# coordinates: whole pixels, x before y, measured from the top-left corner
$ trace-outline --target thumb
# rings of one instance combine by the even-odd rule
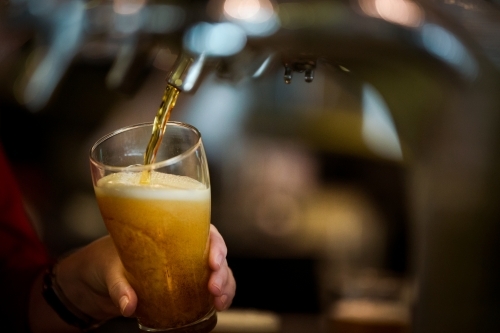
[[[137,305],[137,296],[135,292],[123,274],[124,270],[122,269],[111,269],[109,275],[106,280],[107,280],[108,289],[110,297],[113,302],[119,309],[121,313],[124,317],[129,317],[133,315],[136,309]]]

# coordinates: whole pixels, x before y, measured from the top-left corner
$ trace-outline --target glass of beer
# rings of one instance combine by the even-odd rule
[[[172,332],[210,332],[215,326],[217,319],[212,297],[208,290],[209,269],[208,264],[210,217],[210,184],[207,162],[199,130],[189,125],[177,122],[169,122],[156,154],[155,163],[143,165],[144,154],[152,133],[153,123],[139,124],[117,130],[98,140],[90,151],[91,172],[96,198],[105,224],[124,266],[126,276],[138,297],[138,305],[135,313],[141,330],[149,332],[165,331]]]

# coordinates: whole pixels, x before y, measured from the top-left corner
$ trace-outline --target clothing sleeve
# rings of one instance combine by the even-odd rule
[[[32,284],[39,273],[48,266],[50,260],[47,251],[34,230],[25,211],[21,194],[0,144],[0,296],[0,314],[2,331],[9,332],[29,332],[28,319],[28,308],[29,296]]]

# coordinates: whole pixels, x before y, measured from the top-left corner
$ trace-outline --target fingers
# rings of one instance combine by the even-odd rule
[[[58,281],[67,298],[83,312],[98,320],[106,320],[121,315],[129,316],[134,313],[137,302],[137,296],[125,278],[123,265],[118,257],[116,250],[109,236],[105,236],[74,252],[70,255],[60,260],[57,266]]]
[[[217,311],[222,311],[228,308],[231,304],[235,294],[236,287],[236,283],[232,272],[228,265],[226,258],[227,254],[227,248],[222,237],[215,227],[216,226],[211,225],[210,234],[211,245],[210,246],[210,254],[209,263],[210,267],[213,271],[209,281],[209,290],[214,297],[214,305]]]
[[[214,305],[217,311],[221,311],[226,310],[231,304],[235,294],[236,287],[236,283],[233,274],[231,270],[228,266],[226,260],[225,260],[220,270],[213,272],[210,278],[209,283],[209,290],[214,297]]]
[[[212,270],[217,271],[221,268],[223,264],[226,259],[227,253],[227,248],[225,243],[221,235],[218,231],[214,225],[210,225],[210,246],[209,265]]]
[[[137,295],[125,277],[125,270],[117,254],[108,262],[108,269],[105,278],[110,297],[112,301],[119,310],[122,315],[126,317],[132,316],[135,311],[137,304]]]
[[[114,246],[110,238],[106,236],[92,243],[76,253],[69,262],[77,261],[83,276],[82,281],[84,285],[81,289],[90,289],[84,294],[85,300],[79,297],[82,308],[87,313],[95,318],[108,318],[118,315],[118,310],[125,317],[133,316],[138,303],[137,295],[125,277],[125,270],[117,254]],[[236,284],[231,270],[228,266],[226,258],[227,254],[227,247],[222,237],[215,227],[210,226],[210,241],[209,264],[212,271],[209,281],[209,290],[214,297],[214,306],[219,311],[227,309],[231,304],[235,294]],[[79,271],[70,268],[68,272]]]
[[[134,314],[137,304],[137,296],[135,292],[128,282],[125,278],[123,273],[118,269],[112,269],[109,273],[107,279],[107,283],[109,290],[109,294],[113,302],[119,309],[121,314],[126,317],[130,317]]]

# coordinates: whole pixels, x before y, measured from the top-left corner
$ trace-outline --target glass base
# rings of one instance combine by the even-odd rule
[[[145,327],[139,323],[139,327],[141,331],[146,332],[157,332],[180,333],[208,333],[212,331],[215,327],[217,323],[217,316],[216,312],[213,307],[212,310],[203,317],[195,322],[189,324],[181,327],[161,329]]]

